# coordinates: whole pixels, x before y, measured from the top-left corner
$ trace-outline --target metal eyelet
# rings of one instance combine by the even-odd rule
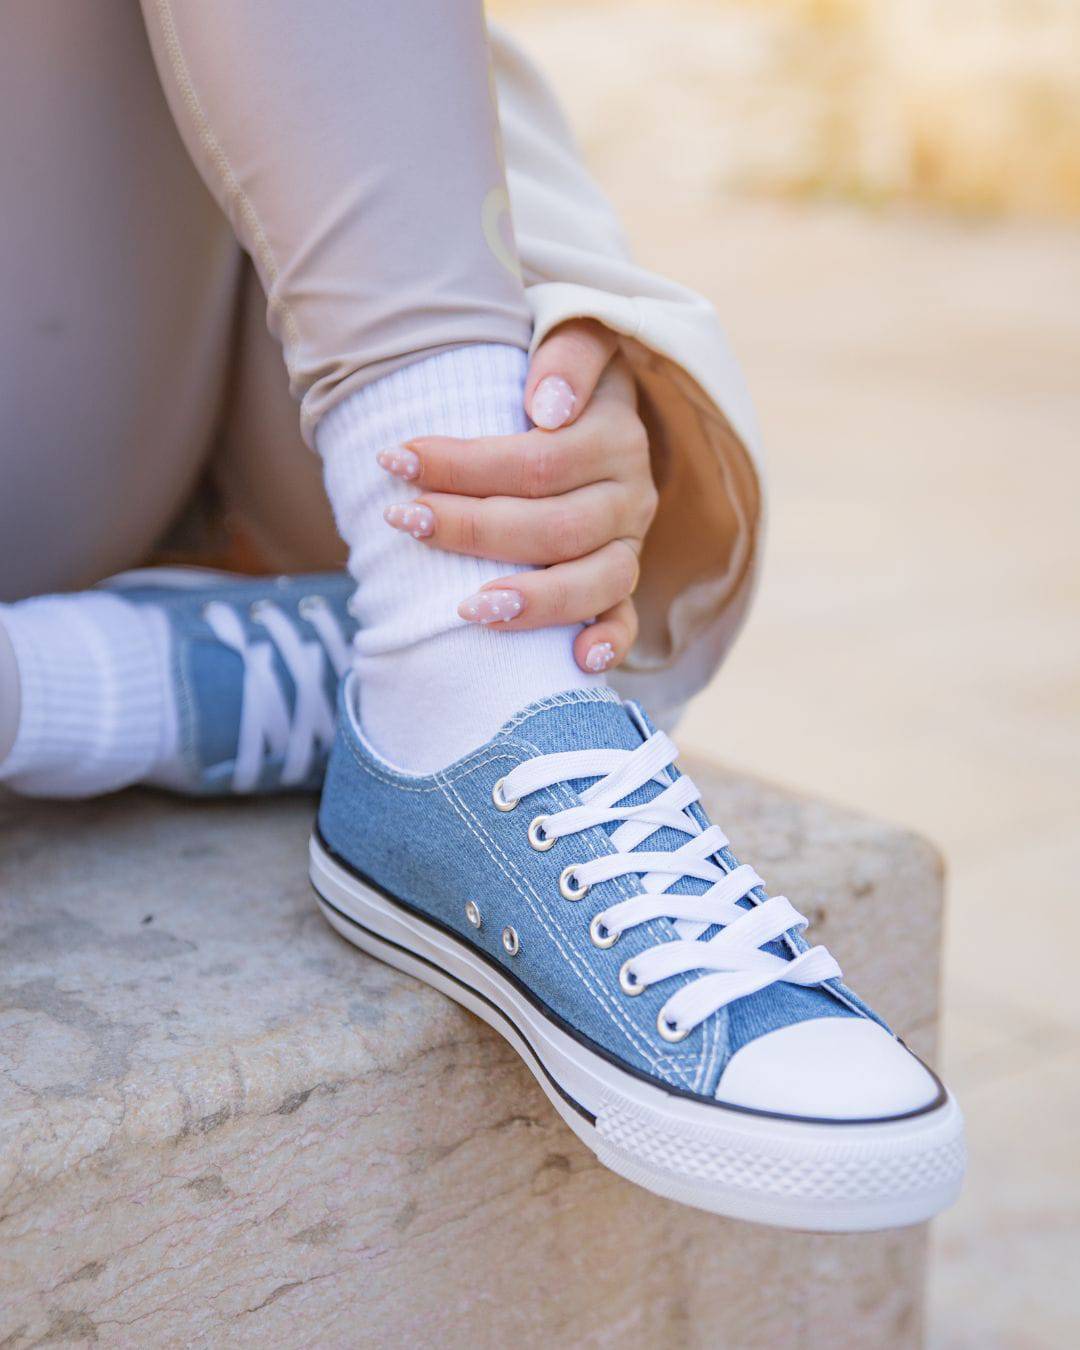
[[[564,899],[571,901],[579,901],[586,895],[590,888],[589,884],[575,883],[575,865],[571,864],[562,871],[559,878],[559,890]]]
[[[514,810],[518,806],[520,798],[508,799],[503,794],[503,786],[506,778],[499,778],[493,786],[491,795],[493,803],[499,811],[506,812]]]
[[[590,939],[597,948],[605,949],[614,945],[621,935],[619,931],[610,929],[602,920],[601,915],[596,915],[592,920],[589,927]]]
[[[323,612],[326,608],[326,604],[322,597],[314,595],[303,596],[297,607],[299,615],[303,618],[309,620],[314,614]]]
[[[671,1025],[671,1020],[662,1006],[657,1017],[657,1028],[662,1039],[669,1043],[678,1043],[689,1035],[692,1028],[683,1029]]]
[[[502,931],[501,938],[503,946],[508,955],[512,957],[516,956],[520,950],[520,941],[517,932],[513,927],[507,926]]]
[[[469,900],[465,906],[465,916],[468,923],[474,928],[478,930],[482,927],[482,917],[479,907],[475,901]]]
[[[272,607],[271,602],[264,600],[256,600],[249,608],[249,618],[254,623],[262,623],[264,614]]]
[[[549,836],[544,833],[545,816],[536,816],[528,828],[528,837],[531,847],[537,851],[548,851],[557,841],[557,836]]]
[[[620,987],[627,996],[637,996],[644,992],[648,986],[635,975],[631,969],[631,959],[628,959],[621,967],[618,975]]]

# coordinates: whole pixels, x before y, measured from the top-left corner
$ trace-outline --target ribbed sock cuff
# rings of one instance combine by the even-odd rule
[[[359,624],[353,650],[365,730],[385,758],[411,772],[427,772],[443,766],[487,740],[520,706],[567,689],[603,683],[578,671],[571,652],[576,627],[507,634],[492,632],[459,617],[456,607],[486,584],[530,569],[517,565],[473,558],[422,544],[390,528],[382,518],[386,506],[415,498],[418,489],[390,476],[377,464],[376,453],[425,434],[455,437],[506,436],[529,428],[522,401],[529,360],[525,352],[508,346],[477,344],[425,358],[354,392],[321,420],[316,439],[337,524],[350,549],[350,570],[358,585],[352,607]]]
[[[147,613],[119,597],[85,592],[77,597],[49,596],[0,607],[0,620],[9,635],[18,666],[21,704],[18,730],[11,751],[0,766],[0,781],[29,796],[82,797],[119,789],[147,775],[159,752],[166,711],[168,652]]]
[[[385,507],[415,498],[418,489],[387,474],[376,462],[376,454],[422,434],[455,437],[499,436],[526,431],[529,425],[522,402],[529,357],[523,350],[494,344],[476,344],[422,359],[354,392],[322,419],[315,438],[324,462],[327,489],[340,532],[350,548],[350,571],[360,586],[354,604],[360,626],[356,649],[363,655],[380,655],[464,626],[455,605],[494,578],[526,569],[427,548],[397,534],[382,520]]]

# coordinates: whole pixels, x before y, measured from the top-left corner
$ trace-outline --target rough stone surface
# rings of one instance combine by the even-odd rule
[[[925,1232],[849,1237],[783,1234],[713,1218],[653,1197],[603,1170],[558,1119],[527,1071],[497,1034],[436,993],[360,954],[326,927],[313,905],[304,867],[311,800],[202,804],[133,792],[101,803],[50,805],[0,800],[0,1348],[54,1343],[121,1346],[551,1346],[780,1346],[915,1345],[920,1338]],[[704,765],[687,763],[741,854],[812,916],[852,980],[923,1054],[934,1051],[941,879],[937,855],[911,835]]]

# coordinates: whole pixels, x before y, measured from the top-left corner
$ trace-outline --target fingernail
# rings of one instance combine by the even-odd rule
[[[458,610],[460,616],[472,622],[483,624],[513,620],[524,610],[524,599],[521,593],[513,590],[495,589],[478,592],[461,603]]]
[[[562,426],[572,414],[576,403],[576,397],[569,383],[562,376],[552,375],[541,380],[533,394],[531,412],[532,421],[542,429],[553,430]]]
[[[384,511],[384,520],[394,528],[411,535],[417,539],[427,538],[433,534],[435,526],[435,519],[432,509],[421,503],[392,505]]]
[[[418,455],[409,448],[403,446],[392,449],[379,451],[376,458],[381,467],[396,477],[406,480],[412,480],[418,478],[420,471],[420,461]]]
[[[611,643],[606,641],[591,645],[585,657],[585,666],[591,673],[600,673],[610,667],[615,658],[615,653]]]

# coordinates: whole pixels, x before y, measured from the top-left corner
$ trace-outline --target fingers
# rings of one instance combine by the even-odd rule
[[[627,620],[625,614],[610,615],[633,591],[638,578],[638,559],[633,547],[621,540],[616,540],[586,557],[552,566],[542,571],[516,574],[493,581],[471,596],[464,598],[457,613],[466,620],[507,632],[588,622],[596,615],[604,616],[604,623],[613,625],[615,638],[600,636],[600,642],[620,640],[619,625]]]
[[[565,562],[582,557],[619,538],[643,538],[653,506],[652,496],[609,482],[600,482],[560,496],[528,501],[513,497],[478,498],[432,492],[411,502],[390,506],[384,514],[388,524],[422,542],[447,551],[484,559],[537,566]]]
[[[615,413],[610,431],[603,438],[579,434],[577,430],[555,435],[537,431],[501,437],[462,439],[439,437],[418,438],[407,445],[379,452],[376,459],[385,470],[424,491],[446,492],[474,497],[507,496],[531,498],[554,496],[609,476],[609,437],[632,434],[630,414]]]
[[[390,474],[423,491],[443,492],[477,497],[508,496],[532,499],[559,495],[590,483],[608,479],[645,481],[650,475],[647,433],[636,411],[632,385],[626,372],[616,363],[605,371],[589,412],[578,424],[555,433],[534,430],[514,435],[465,439],[433,436],[416,438],[404,445],[383,449],[376,457],[379,464]]]
[[[533,355],[526,384],[525,407],[537,427],[549,431],[572,424],[588,405],[597,383],[616,350],[617,336],[598,321],[587,319],[575,319],[560,325],[540,343]]]
[[[636,640],[638,629],[638,617],[634,601],[628,597],[598,617],[596,622],[583,628],[574,641],[574,656],[580,668],[588,673],[599,674],[620,665]]]

